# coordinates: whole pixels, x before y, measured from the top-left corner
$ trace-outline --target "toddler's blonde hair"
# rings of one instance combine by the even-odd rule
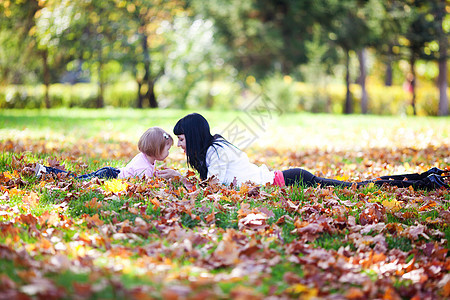
[[[160,156],[162,152],[167,145],[171,145],[172,146],[174,142],[172,137],[160,127],[151,127],[143,134],[139,140],[138,145],[139,151],[147,155],[155,158]]]

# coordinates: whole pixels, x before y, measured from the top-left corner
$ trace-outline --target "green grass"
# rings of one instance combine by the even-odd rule
[[[226,137],[230,138],[228,129],[230,124],[239,125],[239,128],[249,130],[259,138],[254,142],[254,146],[281,146],[291,148],[323,147],[328,148],[358,148],[377,143],[379,145],[394,143],[399,139],[413,146],[418,146],[416,139],[439,137],[445,140],[450,138],[449,117],[408,117],[364,115],[352,115],[348,116],[338,115],[284,112],[280,114],[263,115],[251,114],[245,111],[198,110],[209,122],[213,133],[221,133]],[[177,120],[185,115],[194,111],[167,109],[145,109],[141,110],[131,109],[68,109],[62,108],[46,110],[0,110],[0,135],[3,140],[7,139],[24,138],[52,140],[69,142],[75,145],[80,138],[97,138],[104,142],[118,140],[126,140],[135,143],[143,132],[150,126],[160,126],[170,133]],[[426,136],[416,136],[414,132],[422,133]],[[391,137],[391,132],[395,132],[395,139]]]
[[[45,178],[41,180],[19,169],[37,162],[47,163],[51,157],[58,160],[72,172],[85,172],[108,165],[121,167],[129,156],[123,147],[131,147],[147,127],[160,126],[170,132],[178,119],[191,111],[176,110],[88,109],[54,109],[50,110],[0,110],[0,144],[3,148],[0,156],[0,204],[5,212],[0,217],[0,227],[6,231],[0,235],[0,242],[14,249],[28,251],[41,242],[42,236],[51,241],[52,236],[67,244],[75,242],[86,257],[78,257],[71,251],[60,253],[88,270],[66,270],[59,272],[42,270],[42,274],[70,294],[74,292],[74,284],[98,283],[98,290],[91,295],[91,299],[123,299],[131,295],[121,293],[136,286],[148,286],[152,297],[163,298],[160,290],[172,286],[190,286],[194,294],[204,287],[219,294],[219,298],[230,298],[238,286],[264,296],[298,297],[307,295],[305,282],[316,277],[326,286],[331,283],[329,277],[340,273],[344,257],[339,258],[340,263],[332,266],[337,272],[327,270],[320,257],[310,257],[309,253],[321,248],[336,260],[339,249],[346,248],[340,255],[347,255],[349,268],[354,256],[363,261],[370,254],[357,252],[357,241],[361,223],[359,217],[371,201],[380,204],[385,200],[400,200],[403,206],[398,213],[412,212],[411,217],[404,220],[393,212],[384,212],[385,224],[400,224],[406,230],[373,230],[360,234],[361,238],[383,234],[389,251],[397,249],[405,252],[408,261],[415,257],[418,265],[424,260],[422,250],[424,243],[435,243],[437,248],[448,246],[441,239],[450,240],[449,224],[428,224],[429,220],[438,219],[440,210],[449,210],[450,196],[406,191],[386,190],[376,186],[363,188],[356,191],[338,188],[333,190],[298,187],[260,187],[261,196],[238,191],[223,190],[212,192],[206,188],[197,187],[201,191],[192,199],[178,182],[160,181],[160,187],[148,186],[154,183],[135,179],[128,181],[137,191],[110,196],[101,183],[91,183],[87,188],[82,182],[72,179]],[[344,175],[361,174],[366,168],[374,173],[389,170],[390,164],[399,169],[424,161],[424,165],[443,164],[450,134],[449,118],[427,118],[368,116],[347,116],[284,113],[266,121],[268,126],[263,130],[243,111],[200,111],[210,122],[213,132],[221,132],[236,120],[244,120],[259,138],[246,150],[250,159],[277,169],[304,164],[324,174]],[[239,210],[245,206],[252,212],[268,212],[265,229],[256,230],[239,228]],[[388,277],[376,272],[380,266],[361,266],[356,263],[350,268],[368,276],[373,281],[383,278],[400,291],[408,282],[395,275]],[[0,259],[0,275],[5,274],[19,286],[27,284],[19,275],[26,268],[15,261]],[[17,214],[30,214],[38,219],[64,203],[68,209],[59,208],[57,224],[28,224],[20,220]],[[295,230],[307,224],[322,221],[325,217],[331,228],[325,227],[307,238]],[[407,227],[423,225],[430,229],[427,240],[421,236],[416,240],[405,234]],[[184,155],[178,150],[173,150],[165,164],[186,167]],[[34,265],[45,264],[55,253],[34,249]],[[438,209],[417,212],[425,197],[433,197],[439,202]],[[336,276],[334,286],[325,290],[323,296],[333,293],[344,295],[351,284],[341,286]],[[238,262],[230,261],[223,265],[216,264],[237,248],[249,254],[239,254]],[[38,205],[29,208],[22,199],[32,191],[40,196]],[[133,235],[124,239],[116,237],[128,220]],[[138,217],[148,223],[145,232],[132,231],[139,226]],[[217,253],[221,242],[235,243],[223,253]],[[230,275],[255,267],[256,271],[237,278]],[[23,147],[19,154],[7,147],[9,139],[14,145]],[[401,154],[399,162],[395,151],[388,152],[389,141]],[[345,223],[350,215],[355,217],[355,229]],[[92,224],[87,221],[96,214],[102,224]],[[427,151],[418,154],[410,149],[420,149],[424,144]],[[13,182],[7,181],[6,172],[13,174]],[[96,280],[90,281],[89,271],[94,271]],[[437,158],[434,151],[439,147],[444,147]],[[206,219],[214,212],[216,217],[210,223]],[[162,203],[158,206],[150,202],[154,198]],[[102,285],[96,276],[100,276],[108,284]],[[87,204],[94,199],[100,204],[94,206]],[[385,255],[395,260],[395,252]],[[157,271],[160,264],[168,268]],[[97,238],[106,242],[93,243]],[[370,244],[367,249],[374,249],[376,245]],[[400,256],[399,265],[406,262]],[[16,231],[6,232],[11,226]],[[217,193],[213,199],[206,196]],[[300,257],[304,263],[295,263]],[[148,268],[143,274],[139,268]],[[284,222],[277,223],[284,215]],[[435,235],[435,229],[443,233]],[[18,190],[12,191],[11,184]]]
[[[397,249],[401,250],[405,252],[410,252],[408,251],[412,250],[412,244],[410,239],[404,237],[392,236],[387,236],[386,239],[389,249]]]

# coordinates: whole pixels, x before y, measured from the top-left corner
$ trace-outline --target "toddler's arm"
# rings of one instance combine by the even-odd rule
[[[179,177],[181,181],[182,181],[184,185],[188,190],[192,188],[193,186],[188,180],[177,171],[172,169],[162,169],[164,170],[159,170],[155,171],[155,176],[161,177],[167,179],[173,178],[175,177]]]
[[[166,168],[167,169],[157,170],[155,171],[155,175],[159,177],[161,177],[166,179],[175,178],[173,177],[178,177],[182,178],[183,176],[177,171],[172,169]]]

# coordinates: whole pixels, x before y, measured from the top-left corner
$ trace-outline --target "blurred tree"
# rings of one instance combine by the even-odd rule
[[[406,1],[413,13],[411,15],[413,20],[404,36],[406,38],[401,45],[407,47],[409,51],[410,74],[411,78],[410,82],[412,91],[411,104],[414,116],[417,114],[416,101],[416,82],[417,78],[415,66],[416,62],[420,59],[427,60],[433,60],[438,61],[440,71],[447,74],[446,65],[448,36],[444,31],[442,26],[445,13],[446,5],[439,0],[410,0]],[[447,111],[441,111],[445,115],[448,113],[448,100],[446,94],[447,85],[446,80],[447,75],[442,75],[440,72],[438,80],[440,91],[443,86],[445,90],[440,96],[439,108],[446,109]],[[441,82],[443,77],[446,82]]]
[[[307,42],[313,39],[314,33],[313,27],[317,23],[327,35],[330,51],[337,46],[345,52],[346,80],[347,89],[344,112],[349,113],[353,111],[350,87],[350,51],[356,51],[360,60],[361,70],[359,78],[363,93],[362,110],[366,114],[368,105],[367,94],[365,87],[366,69],[364,55],[364,47],[369,46],[379,37],[380,32],[370,30],[377,27],[379,20],[372,16],[372,7],[379,5],[378,1],[353,0],[349,1],[327,0],[305,1],[281,0],[277,1],[261,0],[256,0],[244,2],[236,1],[225,1],[216,0],[205,3],[197,0],[188,1],[195,11],[214,19],[220,35],[225,42],[233,56],[234,65],[246,76],[249,72],[260,77],[278,71],[284,74],[293,73],[299,65],[308,63]],[[328,60],[324,54],[323,61]]]
[[[66,50],[68,43],[64,44],[66,37],[62,34],[70,27],[70,19],[74,6],[69,0],[50,0],[45,2],[45,6],[35,14],[35,25],[30,31],[30,35],[34,37],[36,41],[36,48],[42,59],[43,80],[45,88],[44,97],[47,109],[51,107],[49,96],[49,89],[50,85],[58,74],[59,76],[64,69],[64,67],[72,58]]]
[[[165,96],[174,104],[178,107],[186,108],[190,96],[195,89],[197,84],[202,81],[209,81],[206,98],[203,105],[207,107],[212,107],[212,87],[215,79],[226,76],[232,72],[225,64],[229,57],[221,44],[215,42],[213,21],[196,18],[192,19],[187,16],[179,16],[175,18],[173,23],[165,22],[160,28],[161,35],[165,36],[166,46],[166,56],[164,64],[164,74],[161,79],[163,83]],[[196,99],[195,105],[200,105],[200,99]]]
[[[328,34],[331,43],[341,48],[345,54],[345,63],[346,73],[345,77],[346,87],[346,94],[344,108],[344,113],[349,114],[353,112],[353,102],[350,87],[350,51],[360,51],[360,62],[362,65],[361,69],[365,70],[363,52],[364,47],[367,46],[372,38],[370,30],[367,24],[367,17],[364,13],[363,9],[367,1],[353,0],[349,1],[327,0],[318,1],[316,5],[321,5],[321,9],[317,10],[319,18],[315,21],[319,21]],[[363,105],[363,112],[367,112],[367,100]],[[365,83],[365,72],[360,77],[360,81]],[[363,89],[363,96],[366,92]],[[365,88],[365,84],[361,87]]]
[[[116,38],[116,34],[120,27],[120,23],[121,13],[116,9],[115,0],[92,0],[88,1],[82,0],[76,0],[71,2],[75,7],[71,20],[71,25],[66,33],[70,35],[72,46],[72,50],[84,63],[89,65],[91,69],[96,70],[98,87],[97,101],[95,107],[100,108],[104,106],[104,91],[106,82],[104,66],[115,57],[114,47]]]
[[[1,51],[0,62],[2,82],[14,83],[18,84],[23,83],[24,78],[27,71],[25,67],[28,63],[32,63],[36,59],[35,46],[35,42],[29,34],[30,30],[34,27],[34,16],[40,8],[38,1],[26,1],[8,0],[0,2],[0,36],[1,40],[0,47]],[[35,64],[32,64],[33,68],[29,68],[35,70]]]
[[[361,111],[366,113],[368,105],[365,89],[365,74],[369,72],[366,66],[365,49],[371,46],[386,63],[386,84],[392,84],[391,62],[406,59],[410,62],[412,78],[412,106],[415,113],[415,61],[433,61],[439,64],[438,84],[440,95],[438,115],[448,114],[448,74],[449,3],[444,0],[303,0],[252,0],[245,2],[234,0],[213,0],[209,1],[187,0],[187,5],[181,0],[172,1],[166,0],[2,0],[0,4],[0,75],[3,83],[30,83],[43,82],[45,87],[45,107],[51,106],[48,96],[49,85],[57,80],[61,73],[74,66],[91,71],[92,79],[98,83],[98,100],[94,106],[102,108],[105,85],[120,73],[130,72],[138,84],[136,107],[158,107],[154,86],[159,79],[169,86],[177,104],[184,107],[193,96],[198,82],[209,82],[209,92],[215,80],[238,69],[241,80],[249,75],[260,79],[276,74],[291,75],[307,77],[311,74],[298,72],[301,65],[320,66],[322,74],[330,74],[334,64],[340,65],[337,54],[345,54],[347,92],[344,112],[353,111],[350,89],[350,54],[356,53],[360,63],[359,82],[363,90]],[[206,97],[205,105],[212,106],[212,91]],[[235,68],[225,68],[229,60]],[[115,74],[110,73],[111,65],[116,69]]]
[[[372,0],[369,13],[376,22],[370,22],[370,30],[375,33],[376,38],[370,45],[375,49],[378,56],[386,65],[384,81],[386,86],[391,86],[393,82],[393,63],[403,57],[402,56],[398,49],[399,49],[398,43],[400,36],[406,32],[411,20],[410,10],[408,6],[405,6],[403,0],[391,0],[387,1],[379,0]]]
[[[358,10],[355,14],[363,21],[365,28],[364,37],[359,39],[360,45],[356,50],[359,62],[359,66],[360,72],[358,82],[361,87],[361,112],[364,114],[368,113],[369,101],[366,87],[367,69],[367,48],[377,44],[383,38],[380,29],[380,23],[384,16],[382,12],[381,5],[379,0],[372,0],[368,1],[357,1]]]
[[[43,80],[44,86],[44,101],[45,107],[50,108],[49,89],[50,83],[56,78],[57,74],[54,69],[59,69],[67,62],[65,52],[57,48],[58,43],[47,32],[53,30],[58,30],[64,21],[62,13],[56,23],[49,23],[46,13],[50,7],[57,5],[58,0],[38,1],[8,1],[1,2],[0,7],[4,18],[0,18],[1,32],[0,36],[5,39],[5,43],[2,43],[2,48],[4,60],[2,64],[2,75],[4,82],[19,83],[27,83],[31,73],[36,75],[32,83]]]
[[[209,1],[191,0],[187,2],[197,14],[204,18],[212,18],[217,29],[218,40],[224,43],[232,57],[233,65],[240,71],[243,78],[250,74],[260,78],[275,71],[288,74],[294,71],[298,65],[307,62],[305,47],[305,41],[309,39],[313,22],[311,11],[315,6],[312,0],[301,1],[291,0],[280,0],[276,1],[266,0],[252,0],[248,1],[232,0],[228,1],[214,0]]]
[[[164,71],[163,53],[165,50],[167,42],[157,32],[163,22],[172,22],[174,17],[184,11],[183,2],[178,0],[174,1],[160,0],[136,0],[130,1],[116,0],[118,9],[120,9],[124,18],[120,21],[122,22],[118,37],[122,49],[120,61],[128,68],[130,69],[138,85],[138,91],[136,107],[140,108],[144,107],[144,102],[148,103],[149,107],[156,108],[158,104],[154,88],[157,81]],[[152,59],[152,56],[157,57],[157,59]]]
[[[433,7],[433,13],[436,21],[438,45],[439,50],[437,56],[439,67],[439,76],[438,80],[439,96],[439,100],[438,115],[445,116],[449,114],[449,102],[447,93],[448,83],[448,75],[447,60],[449,56],[448,52],[448,48],[450,27],[448,24],[450,24],[450,15],[446,13],[450,12],[450,3],[445,0],[435,1]],[[447,23],[447,28],[444,28],[444,21]]]

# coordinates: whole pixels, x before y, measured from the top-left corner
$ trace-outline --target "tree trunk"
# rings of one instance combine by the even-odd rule
[[[445,59],[440,59],[439,64],[439,77],[438,81],[439,91],[439,106],[438,115],[440,116],[444,116],[448,115],[449,107],[447,91],[448,86],[447,81],[448,76],[447,73],[447,60]]]
[[[211,109],[212,108],[214,103],[214,99],[212,93],[213,86],[214,82],[214,73],[212,70],[209,74],[209,87],[207,96],[206,101],[206,107],[207,109]]]
[[[385,83],[385,86],[392,86],[393,77],[392,58],[393,53],[392,52],[392,48],[393,47],[389,46],[389,52],[386,63]]]
[[[100,47],[99,52],[99,56],[98,75],[98,94],[96,106],[98,108],[103,108],[104,106],[104,82],[102,68],[103,70],[103,63],[102,50]]]
[[[346,95],[344,111],[345,114],[350,114],[353,112],[353,108],[350,90],[350,68],[349,63],[350,65],[350,59],[349,50],[346,50]]]
[[[137,97],[136,108],[140,108],[139,109],[143,108],[143,98],[141,93],[142,85],[142,81],[137,79],[136,80],[136,81],[138,85],[137,93]],[[137,74],[136,75],[137,77]]]
[[[148,88],[147,92],[145,96],[149,101],[149,104],[151,108],[157,108],[158,106],[154,90],[154,81],[150,79],[149,79],[147,83]]]
[[[366,87],[366,78],[367,74],[366,69],[366,53],[365,49],[361,49],[358,53],[359,62],[360,68],[360,74],[359,83],[361,87],[362,94],[361,99],[361,111],[364,115],[368,113],[368,97]]]
[[[444,116],[448,115],[449,107],[447,91],[448,84],[447,61],[447,51],[448,47],[446,34],[444,33],[443,24],[444,10],[440,11],[439,9],[439,57],[438,61],[439,67],[438,83],[439,93],[439,101],[438,116]],[[445,0],[441,0],[443,9],[445,9]]]
[[[410,63],[411,80],[410,83],[412,92],[411,93],[411,104],[413,111],[413,115],[415,115],[417,114],[416,109],[416,80],[415,63],[415,59],[414,54],[411,54]]]
[[[102,74],[103,63],[101,62],[99,62],[98,73],[99,78],[98,87],[98,94],[96,107],[99,108],[103,108],[104,106],[104,84]]]
[[[392,63],[390,60],[386,63],[386,73],[385,82],[385,86],[392,86],[392,78],[393,74]]]
[[[48,50],[44,50],[40,53],[42,53],[43,65],[43,77],[45,89],[44,93],[44,97],[45,105],[47,109],[51,108],[51,105],[49,96],[50,76],[50,72],[48,62]]]
[[[158,106],[154,90],[154,80],[152,79],[150,67],[151,65],[151,60],[148,47],[148,38],[146,34],[141,34],[142,40],[141,39],[143,49],[144,57],[144,76],[142,81],[142,85],[140,89],[140,102],[144,102],[144,100],[148,100],[149,106],[152,108],[157,108]],[[142,88],[146,89],[144,95],[142,92]],[[143,107],[143,103],[140,103],[139,109]]]

